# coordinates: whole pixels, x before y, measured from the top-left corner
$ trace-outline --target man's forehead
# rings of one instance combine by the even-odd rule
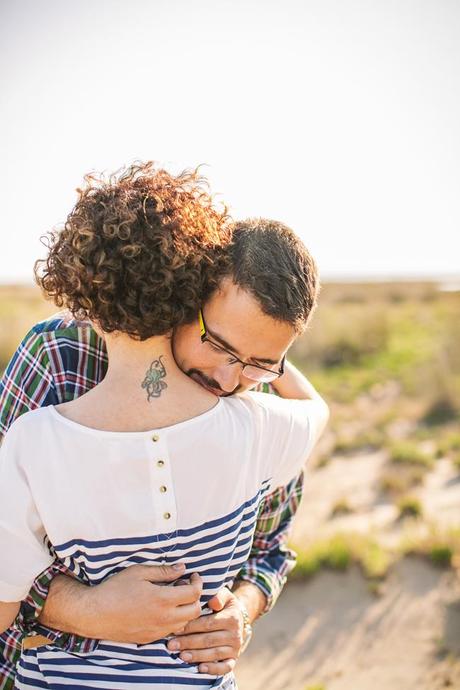
[[[240,358],[250,358],[269,364],[276,364],[285,353],[295,337],[294,328],[288,323],[274,319],[263,312],[255,297],[248,292],[228,281],[211,298],[203,307],[208,332],[219,344],[235,353]]]

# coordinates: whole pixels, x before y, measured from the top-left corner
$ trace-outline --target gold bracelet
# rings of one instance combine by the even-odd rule
[[[240,650],[240,653],[243,653],[247,648],[251,640],[253,634],[253,630],[250,619],[249,614],[246,607],[242,601],[237,597],[239,606],[242,614],[243,620],[243,643]]]

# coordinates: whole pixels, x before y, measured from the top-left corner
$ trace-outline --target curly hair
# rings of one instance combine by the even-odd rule
[[[196,171],[184,171],[176,177],[148,162],[131,165],[108,177],[90,174],[85,177],[86,187],[77,190],[79,198],[61,230],[54,230],[43,238],[49,250],[48,257],[35,263],[35,278],[45,295],[53,299],[58,307],[66,307],[79,319],[87,318],[96,322],[104,332],[122,332],[141,340],[168,333],[174,327],[193,320],[201,303],[214,291],[221,277],[226,247],[230,239],[230,221],[226,207],[219,210],[215,207],[206,182]]]

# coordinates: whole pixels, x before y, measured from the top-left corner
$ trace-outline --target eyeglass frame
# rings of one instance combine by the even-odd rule
[[[202,343],[207,342],[217,349],[231,357],[234,361],[226,364],[230,367],[237,362],[242,365],[242,372],[244,375],[244,370],[246,366],[256,368],[274,375],[272,381],[284,374],[284,368],[286,357],[284,354],[280,363],[280,367],[278,371],[256,364],[243,361],[230,351],[210,338],[207,332],[207,329],[202,310],[200,307],[198,314],[200,329],[200,338]],[[251,377],[246,377],[256,382],[258,379],[251,379]],[[270,383],[270,381],[266,381],[265,383]]]

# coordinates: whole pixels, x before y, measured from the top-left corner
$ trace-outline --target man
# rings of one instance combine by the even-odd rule
[[[218,289],[202,307],[198,321],[181,327],[173,334],[173,349],[177,363],[190,376],[217,395],[230,395],[255,386],[251,371],[273,370],[286,350],[293,338],[281,346],[279,328],[260,334],[252,312],[254,297],[260,311],[298,333],[304,328],[315,303],[317,287],[315,266],[304,246],[289,229],[279,223],[260,220],[237,224],[229,257],[229,268]],[[184,661],[200,664],[200,671],[222,675],[232,668],[244,642],[250,637],[250,624],[260,615],[272,607],[293,564],[293,557],[286,547],[287,531],[300,499],[302,476],[266,498],[260,513],[250,558],[238,576],[232,592],[223,589],[209,604],[216,613],[191,622],[170,643],[170,649],[179,651]],[[30,622],[36,618],[45,628],[35,625],[35,632],[43,632],[50,639],[49,627],[72,635],[55,634],[59,644],[81,650],[77,636],[143,643],[148,640],[158,609],[146,598],[144,566],[133,566],[95,587],[89,587],[61,572],[58,564],[39,578],[24,605],[17,621],[17,630],[3,634],[3,675],[0,688],[12,688],[15,662],[23,633],[30,630]],[[104,343],[89,323],[58,317],[37,325],[25,339],[14,356],[0,384],[0,429],[3,434],[18,415],[29,409],[73,399],[87,391],[103,378],[106,370]],[[178,577],[171,568],[149,566],[149,581],[172,582]],[[281,375],[276,385],[279,394],[284,395]],[[318,395],[312,387],[311,397]]]

